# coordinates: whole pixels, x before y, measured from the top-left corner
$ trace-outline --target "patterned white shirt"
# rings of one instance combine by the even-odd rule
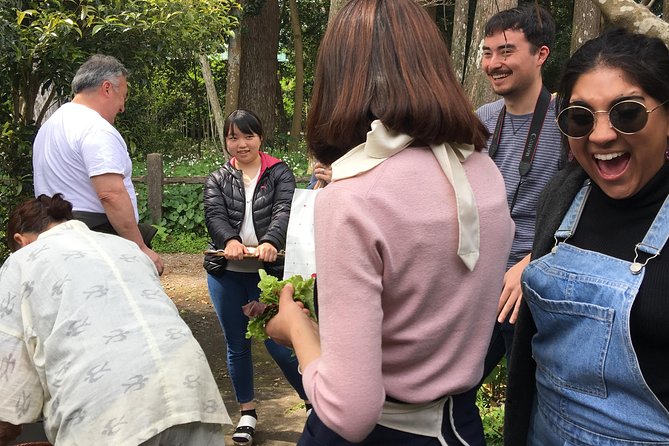
[[[73,220],[58,225],[40,235],[36,241],[12,254],[0,269],[0,420],[16,424],[33,422],[43,413],[46,433],[51,443],[67,445],[96,445],[135,446],[172,426],[196,421],[220,424],[231,422],[202,349],[162,288],[154,264],[135,244],[119,237],[90,231],[83,223]]]

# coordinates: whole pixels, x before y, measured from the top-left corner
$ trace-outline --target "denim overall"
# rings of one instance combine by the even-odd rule
[[[561,243],[557,239],[568,239],[575,231],[590,190],[590,181],[585,182],[555,234],[556,244],[550,253],[532,262],[523,273],[523,294],[530,308],[538,330],[532,341],[533,355],[536,362],[537,394],[528,437],[528,446],[628,446],[669,445],[669,413],[652,392],[643,378],[633,347],[630,334],[630,311],[644,276],[645,264],[659,254],[669,235],[669,198],[665,201],[642,242],[636,245],[634,263]]]

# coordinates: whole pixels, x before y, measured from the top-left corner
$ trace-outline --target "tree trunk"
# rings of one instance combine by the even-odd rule
[[[465,75],[464,87],[475,107],[494,100],[497,98],[489,84],[487,77],[481,68],[481,63],[483,51],[484,30],[485,24],[490,17],[499,11],[511,8],[517,6],[517,0],[477,0],[470,47],[468,53]]]
[[[456,0],[453,21],[453,29],[450,53],[455,73],[462,84],[465,74],[465,62],[467,47],[467,29],[469,10],[469,0]]]
[[[669,46],[669,24],[653,14],[648,8],[637,3],[633,0],[592,0],[595,5],[599,8],[606,19],[617,26],[652,37],[658,37]]]
[[[575,0],[574,5],[572,32],[570,48],[570,54],[573,54],[583,43],[596,37],[600,34],[601,28],[601,14],[599,9],[597,9],[591,0]]]
[[[333,18],[339,10],[348,0],[330,0],[330,6],[328,22],[329,23],[331,22]]]
[[[214,117],[217,132],[221,146],[224,149],[225,147],[224,120],[212,74],[209,62],[205,55],[199,55],[199,59],[202,70],[203,78],[211,107]],[[229,158],[229,155],[227,151],[222,149],[226,162]]]
[[[274,139],[276,123],[276,95],[272,94],[277,90],[278,78],[278,63],[277,59],[280,22],[280,13],[278,0],[266,0],[259,15],[244,17],[242,21],[243,41],[240,72],[239,107],[253,111],[258,115],[263,124],[264,140],[271,146]]]
[[[230,38],[228,46],[227,76],[225,106],[224,114],[226,117],[238,108],[239,96],[241,57],[242,42],[240,30],[237,30],[234,36]]]
[[[299,146],[299,142],[301,134],[302,117],[304,97],[304,64],[302,40],[301,25],[296,0],[289,0],[289,5],[291,25],[293,36],[295,60],[295,82],[294,105],[292,123],[290,133],[290,150],[297,150]]]

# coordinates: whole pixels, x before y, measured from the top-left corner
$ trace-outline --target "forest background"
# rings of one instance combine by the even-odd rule
[[[265,126],[265,150],[285,160],[300,178],[310,173],[303,132],[319,43],[330,19],[346,0],[0,0],[0,239],[0,263],[8,256],[4,230],[10,209],[33,194],[31,157],[33,136],[51,112],[71,98],[70,83],[75,71],[92,53],[115,55],[131,71],[129,96],[125,112],[117,117],[116,126],[126,141],[133,160],[135,177],[145,174],[147,153],[163,154],[165,176],[203,176],[227,161],[220,130],[225,115],[238,107],[257,111]],[[599,0],[547,0],[537,2],[549,9],[557,21],[558,37],[544,72],[545,85],[554,92],[562,64],[579,45],[614,25],[657,36],[669,43],[669,1]],[[475,106],[496,99],[480,67],[483,25],[492,14],[518,4],[517,0],[420,0],[440,28],[449,47],[455,69]],[[152,222],[160,230],[154,246],[158,252],[200,252],[206,245],[201,184],[165,184],[161,221]],[[493,376],[480,399],[487,437],[492,444],[501,434],[504,368]],[[141,219],[149,222],[145,186],[137,184]]]
[[[310,173],[302,132],[312,86],[318,46],[329,20],[346,0],[0,0],[0,211],[0,261],[7,256],[4,229],[10,208],[32,194],[32,142],[39,126],[57,107],[71,98],[70,83],[76,68],[93,53],[112,54],[130,69],[130,92],[125,113],[118,116],[116,125],[127,142],[137,177],[144,174],[147,153],[163,154],[166,176],[202,176],[220,166],[227,158],[220,129],[225,115],[238,107],[256,111],[265,125],[265,149],[287,161],[297,177]],[[553,13],[558,26],[558,39],[543,73],[547,88],[555,90],[561,64],[578,45],[610,26],[623,26],[669,39],[668,25],[661,17],[669,17],[669,1],[604,0],[548,0],[539,2]],[[450,48],[454,67],[475,107],[495,98],[480,67],[483,25],[493,13],[519,4],[516,0],[419,0],[435,20]],[[206,238],[202,209],[201,184],[164,185],[162,220],[150,222],[159,227],[158,249],[169,251],[201,250]],[[137,184],[141,219],[149,222],[144,186]]]

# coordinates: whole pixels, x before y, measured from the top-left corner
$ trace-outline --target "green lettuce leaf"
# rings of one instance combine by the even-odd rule
[[[259,270],[260,279],[258,286],[261,291],[259,302],[266,305],[266,307],[263,313],[254,317],[249,317],[247,329],[246,338],[250,338],[254,337],[260,340],[269,339],[265,332],[265,327],[268,321],[278,313],[278,307],[280,292],[287,283],[291,283],[295,290],[293,298],[297,301],[301,301],[310,312],[312,319],[317,320],[314,305],[314,284],[315,280],[313,277],[305,279],[300,275],[296,275],[284,280],[280,280],[276,277],[267,274],[263,268]]]

